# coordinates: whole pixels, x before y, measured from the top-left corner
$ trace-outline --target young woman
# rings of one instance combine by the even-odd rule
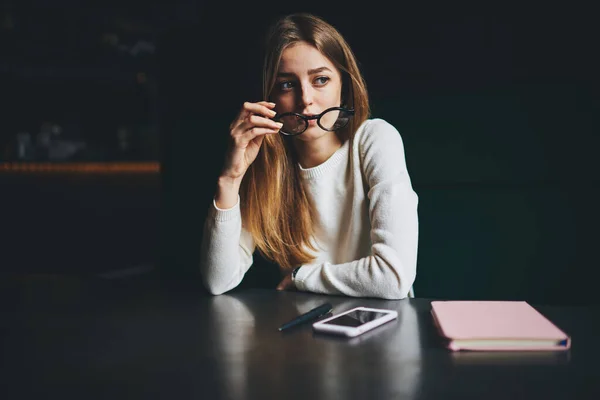
[[[252,264],[255,250],[281,267],[282,277],[277,290],[296,289],[315,293],[391,299],[401,299],[411,295],[416,273],[418,238],[417,196],[412,187],[405,160],[403,143],[399,131],[382,119],[370,119],[369,103],[366,87],[350,47],[335,28],[320,18],[309,14],[301,13],[283,17],[272,26],[267,36],[263,76],[264,101],[244,103],[239,115],[230,125],[230,146],[204,230],[201,254],[201,277],[212,294],[221,294],[238,286]]]

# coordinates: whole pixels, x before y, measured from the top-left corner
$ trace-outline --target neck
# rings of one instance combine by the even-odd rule
[[[342,140],[332,131],[331,134],[321,137],[315,140],[309,141],[296,140],[294,141],[300,165],[304,168],[310,168],[315,167],[321,164],[331,157],[342,145]]]

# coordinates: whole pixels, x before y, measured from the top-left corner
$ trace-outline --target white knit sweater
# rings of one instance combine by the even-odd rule
[[[317,293],[391,299],[402,299],[408,295],[416,276],[418,237],[418,197],[413,189],[406,166],[403,142],[399,133],[392,125],[381,119],[369,119],[358,128],[351,148],[348,140],[326,161],[316,167],[300,170],[304,185],[316,208],[317,217],[315,243],[319,250],[313,263],[304,265],[298,271],[295,280],[297,289]],[[201,276],[210,293],[220,294],[237,287],[252,264],[255,244],[248,232],[242,228],[239,202],[229,210],[218,209],[214,203],[206,220],[201,253]]]

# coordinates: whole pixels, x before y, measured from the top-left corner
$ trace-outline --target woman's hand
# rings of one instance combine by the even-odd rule
[[[281,282],[277,285],[276,290],[280,291],[287,290],[296,290],[295,284],[294,283],[292,279],[292,272],[290,272],[283,278]]]
[[[270,120],[277,114],[273,109],[276,104],[264,101],[255,103],[245,102],[238,116],[230,125],[230,146],[226,158],[225,164],[222,172],[220,178],[232,181],[240,181],[249,167],[256,158],[265,135],[278,133],[283,124]]]

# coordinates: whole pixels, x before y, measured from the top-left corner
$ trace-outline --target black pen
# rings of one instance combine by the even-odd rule
[[[328,313],[332,310],[332,306],[329,302],[324,304],[311,310],[306,313],[299,316],[287,323],[286,323],[277,329],[281,331],[311,320],[316,319]]]

